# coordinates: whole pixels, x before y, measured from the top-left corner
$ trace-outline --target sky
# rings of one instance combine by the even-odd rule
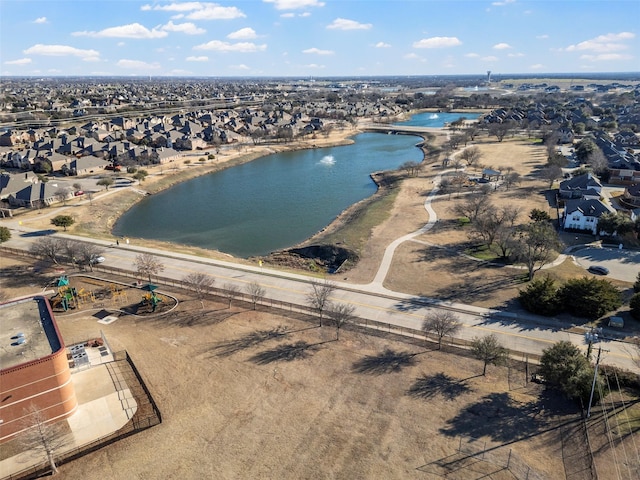
[[[307,0],[238,0],[217,2],[133,0],[0,0],[0,76],[161,76],[228,77],[275,76],[307,78],[345,76],[485,75],[489,69],[495,74],[640,72],[640,1],[636,0]]]

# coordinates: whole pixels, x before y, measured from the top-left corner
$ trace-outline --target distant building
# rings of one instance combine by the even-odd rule
[[[71,371],[66,349],[48,300],[40,295],[15,301],[0,304],[0,397],[0,443],[9,440],[25,428],[24,421],[26,410],[32,406],[38,408],[46,419],[55,421],[67,418],[77,410],[77,399],[71,376]]]

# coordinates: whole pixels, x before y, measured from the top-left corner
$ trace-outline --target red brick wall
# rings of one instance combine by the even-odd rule
[[[0,426],[0,442],[8,439],[25,426],[22,418],[25,414],[25,410],[33,404],[42,411],[47,419],[65,418],[73,413],[77,407],[77,402],[66,355],[66,348],[61,348],[58,352],[37,360],[0,371],[0,418],[2,422]]]

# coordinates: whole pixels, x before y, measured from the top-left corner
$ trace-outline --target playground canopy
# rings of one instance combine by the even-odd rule
[[[141,287],[141,289],[147,291],[152,292],[158,288],[159,287],[153,284],[149,283]]]

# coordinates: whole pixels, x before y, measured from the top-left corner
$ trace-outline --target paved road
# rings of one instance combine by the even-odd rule
[[[596,265],[604,266],[610,270],[609,277],[629,282],[634,282],[640,272],[640,251],[621,250],[616,248],[608,248],[588,247],[573,252],[572,254],[576,260],[576,263],[586,269],[591,266]]]
[[[545,348],[560,340],[568,340],[586,350],[584,335],[548,327],[543,322],[537,323],[535,317],[517,318],[506,313],[460,304],[448,303],[436,304],[427,299],[405,294],[379,290],[377,285],[356,285],[336,282],[338,288],[332,296],[332,300],[352,304],[356,309],[355,314],[362,318],[419,330],[425,314],[434,308],[453,308],[457,310],[464,327],[458,336],[467,339],[494,333],[504,345],[514,350],[538,355]],[[268,299],[306,306],[306,297],[309,292],[310,277],[253,266],[240,265],[230,262],[216,261],[188,255],[155,251],[133,243],[117,247],[108,242],[93,240],[105,247],[104,255],[108,265],[132,271],[135,257],[142,252],[150,253],[162,256],[165,269],[162,273],[164,277],[179,280],[190,272],[202,272],[214,277],[217,287],[229,283],[243,289],[251,282],[257,282],[266,289]],[[605,363],[628,369],[636,368],[633,361],[631,346],[625,342],[609,341],[604,344],[606,351],[603,357]],[[25,249],[39,237],[21,235],[30,232],[14,220],[5,219],[1,223],[15,228],[12,238],[6,244],[11,247]],[[57,232],[55,236],[70,237]]]

